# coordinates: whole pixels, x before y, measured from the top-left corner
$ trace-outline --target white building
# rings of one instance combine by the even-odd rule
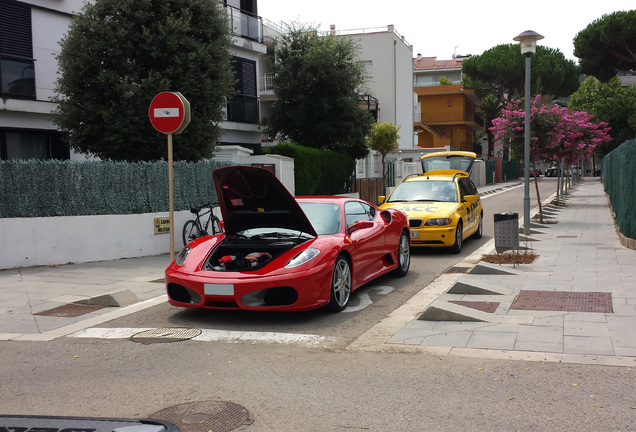
[[[398,144],[400,148],[414,148],[413,121],[415,98],[413,88],[413,47],[395,29],[393,25],[377,28],[337,31],[333,24],[330,31],[335,34],[353,39],[359,48],[359,58],[364,64],[367,70],[368,95],[367,100],[369,108],[379,122],[391,122],[400,127]]]

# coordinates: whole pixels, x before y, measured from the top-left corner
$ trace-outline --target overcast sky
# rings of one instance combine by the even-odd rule
[[[323,31],[328,31],[330,24],[335,24],[337,30],[345,30],[382,27],[393,24],[396,30],[413,48],[414,58],[418,53],[441,60],[451,59],[453,55],[479,54],[499,44],[512,43],[515,36],[527,30],[532,30],[544,36],[539,44],[560,50],[568,59],[577,60],[573,54],[573,38],[590,23],[612,12],[636,9],[636,2],[632,0],[605,0],[585,2],[573,2],[562,0],[507,1],[501,0],[476,1],[458,0],[453,1],[407,0],[258,0],[258,14],[265,19],[274,22],[313,24]]]

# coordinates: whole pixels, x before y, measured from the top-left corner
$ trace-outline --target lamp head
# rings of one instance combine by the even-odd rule
[[[533,55],[536,51],[536,42],[544,38],[545,37],[531,30],[527,30],[514,38],[513,40],[520,42],[521,53],[525,55]]]

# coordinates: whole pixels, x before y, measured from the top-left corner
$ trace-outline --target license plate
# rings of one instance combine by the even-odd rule
[[[417,231],[411,231],[411,238],[419,238],[419,232]]]
[[[233,284],[204,284],[204,295],[219,295],[230,296],[234,295],[234,288]]]

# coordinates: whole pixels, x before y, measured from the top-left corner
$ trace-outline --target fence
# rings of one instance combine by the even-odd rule
[[[634,216],[634,208],[636,200],[636,176],[634,176],[634,162],[636,159],[636,139],[627,141],[604,157],[602,161],[602,177],[606,192],[610,200],[615,215],[615,219],[620,231],[623,235],[632,239],[636,239],[636,219]]]

